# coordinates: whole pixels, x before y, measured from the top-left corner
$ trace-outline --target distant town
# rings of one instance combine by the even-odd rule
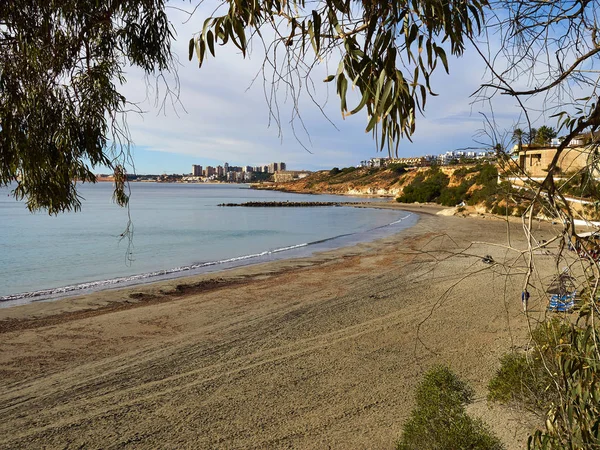
[[[376,167],[374,168],[384,167],[389,164],[403,164],[409,167],[422,167],[434,165],[441,165],[466,164],[478,161],[495,159],[495,151],[448,151],[439,155],[426,155],[417,157],[395,158],[389,158],[385,157],[379,158],[373,158],[362,161],[358,167]]]
[[[222,165],[214,167],[212,166],[192,165],[192,172],[187,174],[138,175],[128,174],[127,176],[129,181],[147,182],[170,182],[193,183],[208,183],[212,182],[231,183],[243,183],[267,181],[288,181],[294,178],[301,178],[310,174],[310,171],[286,171],[286,162],[273,162],[267,165],[253,166],[233,166],[226,162]],[[97,175],[98,181],[113,181],[112,175],[106,174]]]
[[[227,162],[222,166],[220,165],[216,167],[208,166],[204,167],[200,165],[192,165],[192,171],[190,175],[182,177],[182,182],[207,182],[216,181],[240,183],[244,183],[254,181],[265,181],[271,178],[273,174],[282,171],[286,171],[286,162],[273,162],[267,165],[259,166],[230,166]]]
[[[192,172],[187,174],[137,175],[131,174],[127,175],[129,181],[150,182],[211,183],[209,182],[234,183],[285,182],[303,178],[310,175],[310,171],[303,170],[289,171],[285,162],[273,162],[267,165],[253,166],[231,166],[227,162],[220,166],[212,166],[192,165]],[[493,151],[449,151],[439,155],[428,155],[416,157],[399,158],[377,157],[362,161],[355,167],[383,168],[389,164],[403,164],[409,167],[420,167],[434,165],[448,165],[494,159],[495,155]],[[96,176],[99,181],[113,181],[112,175],[100,174]]]

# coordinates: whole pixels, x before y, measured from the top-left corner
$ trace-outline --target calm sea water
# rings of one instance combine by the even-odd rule
[[[17,202],[11,197],[9,188],[0,188],[0,306],[80,293],[85,290],[137,283],[159,278],[186,275],[267,260],[308,255],[317,250],[338,247],[396,232],[415,223],[417,217],[407,212],[339,207],[299,208],[218,208],[219,203],[254,201],[353,201],[350,197],[304,195],[252,190],[244,185],[216,185],[133,183],[130,210],[134,228],[132,262],[127,259],[128,240],[118,240],[127,223],[127,211],[111,202],[112,185],[108,182],[95,185],[82,185],[80,191],[85,200],[81,211],[52,217],[44,213],[29,214],[23,203]]]

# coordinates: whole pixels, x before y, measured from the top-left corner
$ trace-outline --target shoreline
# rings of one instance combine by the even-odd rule
[[[331,249],[326,243],[339,242],[334,248],[342,248],[364,242],[369,242],[379,237],[372,238],[371,233],[378,228],[374,228],[350,234],[356,238],[349,241],[344,240],[347,236],[334,236],[319,241],[296,244],[285,247],[265,250],[261,253],[245,255],[219,260],[161,269],[151,272],[138,273],[120,277],[86,281],[69,285],[10,294],[0,298],[0,309],[13,307],[38,302],[50,302],[107,290],[115,290],[163,281],[183,279],[203,274],[216,273],[245,266],[280,260],[306,257],[319,252]],[[340,204],[345,207],[387,209],[406,211],[411,208],[389,207],[351,202],[347,204]],[[401,232],[403,228],[399,230],[389,230],[385,235]],[[389,228],[397,222],[393,222],[384,226]],[[404,221],[405,217],[398,222]]]
[[[0,310],[0,373],[0,401],[5,406],[0,424],[0,448],[46,445],[50,447],[73,446],[199,447],[392,448],[413,404],[414,388],[427,368],[443,362],[473,385],[478,397],[470,412],[485,420],[510,449],[526,448],[526,437],[533,424],[530,418],[503,405],[486,405],[484,388],[498,366],[500,355],[527,342],[527,321],[520,308],[518,283],[505,283],[502,267],[520,268],[497,244],[505,241],[509,228],[515,244],[523,241],[517,223],[440,215],[441,207],[413,205],[421,220],[414,226],[384,239],[316,254],[308,258],[284,260],[181,279]],[[545,314],[544,299],[531,295],[532,317]],[[499,264],[493,267],[482,263],[480,257],[490,253]],[[543,261],[550,269],[553,263],[551,255]],[[535,233],[547,233],[545,225]]]

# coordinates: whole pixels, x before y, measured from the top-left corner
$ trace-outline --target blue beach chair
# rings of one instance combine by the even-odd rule
[[[574,293],[561,295],[556,294],[551,297],[548,307],[548,311],[559,312],[569,312],[574,309],[575,305],[575,298],[576,292],[572,292]]]

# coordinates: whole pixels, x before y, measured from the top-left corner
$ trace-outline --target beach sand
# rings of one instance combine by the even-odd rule
[[[510,449],[524,448],[535,419],[511,408],[486,402],[486,385],[499,366],[500,355],[527,342],[527,321],[520,304],[522,276],[517,274],[525,264],[504,247],[472,242],[506,244],[508,235],[514,245],[523,245],[522,225],[491,218],[466,218],[435,214],[440,208],[415,206],[421,217],[417,225],[394,236],[301,259],[280,261],[194,277],[0,310],[0,448],[336,448],[393,449],[413,405],[414,389],[423,373],[434,364],[447,364],[476,389],[476,401],[468,410],[488,423]],[[531,300],[532,317],[543,315],[544,298],[533,293]],[[480,258],[489,253],[499,264],[484,264]],[[545,229],[535,231],[544,239]]]

